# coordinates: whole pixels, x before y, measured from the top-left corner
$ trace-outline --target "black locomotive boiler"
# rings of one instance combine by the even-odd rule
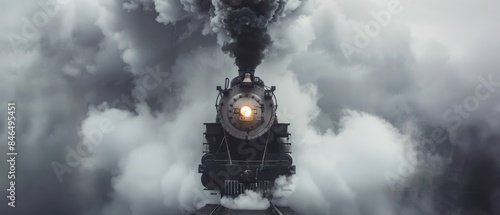
[[[235,196],[247,190],[253,190],[267,196],[271,195],[275,179],[282,175],[289,176],[296,173],[291,154],[290,132],[288,133],[288,123],[279,123],[276,114],[277,102],[274,92],[276,88],[266,86],[260,78],[254,75],[254,70],[240,71],[239,75],[232,80],[229,87],[229,79],[226,78],[225,87],[217,87],[219,94],[215,103],[217,115],[215,123],[204,123],[206,130],[204,134],[203,153],[199,167],[199,173],[202,173],[201,182],[207,190],[215,190],[220,191],[221,196]]]

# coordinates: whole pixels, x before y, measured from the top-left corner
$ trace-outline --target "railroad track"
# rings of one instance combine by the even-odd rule
[[[268,209],[264,210],[237,210],[226,208],[223,206],[219,204],[220,205],[207,205],[194,213],[191,215],[298,215],[294,211],[287,207],[278,207],[271,203],[270,207]]]

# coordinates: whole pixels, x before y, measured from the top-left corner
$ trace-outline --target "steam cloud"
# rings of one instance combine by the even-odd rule
[[[221,203],[224,207],[232,209],[243,210],[263,210],[267,209],[270,205],[269,199],[263,198],[261,194],[253,191],[247,190],[245,192],[239,195],[235,198],[224,197],[221,199]]]

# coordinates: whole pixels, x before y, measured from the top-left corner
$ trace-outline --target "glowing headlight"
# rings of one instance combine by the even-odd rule
[[[242,108],[241,106],[240,113],[241,115],[246,117],[250,117],[252,114],[253,110],[248,106],[243,106]]]

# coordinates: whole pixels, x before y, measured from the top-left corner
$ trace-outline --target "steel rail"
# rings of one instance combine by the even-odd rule
[[[218,205],[208,214],[211,215],[217,215],[221,213],[223,209],[222,205],[218,204],[220,205]]]
[[[270,208],[271,212],[275,215],[283,215],[281,211],[272,203],[270,203]]]

